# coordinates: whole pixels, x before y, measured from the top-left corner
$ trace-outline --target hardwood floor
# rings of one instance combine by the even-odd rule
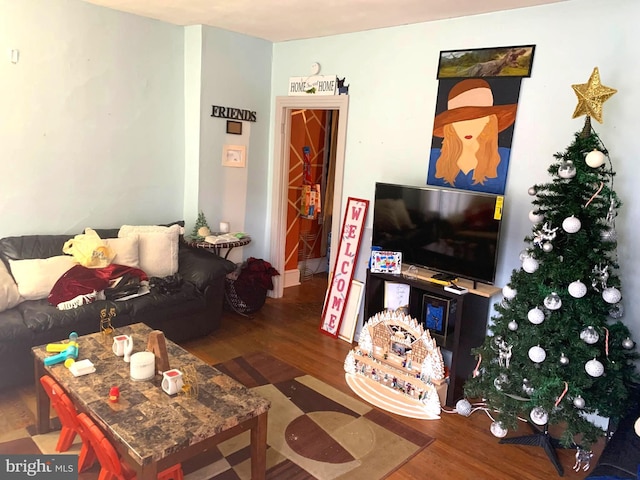
[[[319,325],[327,277],[317,276],[299,286],[286,289],[284,299],[268,299],[261,310],[251,319],[226,310],[221,328],[207,337],[184,343],[183,347],[210,364],[221,362],[255,351],[265,351],[347,393],[356,396],[345,383],[343,362],[351,346],[342,340],[332,338],[320,332]],[[427,421],[395,416],[399,420],[436,439],[432,444],[387,478],[391,480],[415,479],[426,480],[495,480],[510,479],[519,480],[560,478],[541,447],[501,445],[488,429],[492,421],[483,412],[475,412],[469,417],[443,413],[441,420]],[[585,471],[578,473],[573,470],[574,450],[559,450],[558,455],[564,470],[564,479],[583,479],[586,475]],[[12,395],[2,394],[0,398],[0,411],[4,410],[4,402],[16,401]],[[603,446],[602,441],[594,447],[593,465],[597,459]],[[33,389],[28,387],[15,393],[24,400]],[[519,434],[529,434],[524,424]]]

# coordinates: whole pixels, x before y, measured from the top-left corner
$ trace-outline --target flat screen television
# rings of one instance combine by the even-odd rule
[[[495,195],[454,189],[376,183],[374,211],[372,246],[385,250],[402,252],[402,263],[423,267],[455,277],[460,277],[491,284],[495,281],[502,211],[501,197]]]

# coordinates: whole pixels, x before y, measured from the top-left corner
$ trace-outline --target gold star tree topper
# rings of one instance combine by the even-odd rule
[[[572,119],[582,115],[586,115],[594,118],[600,123],[602,123],[602,113],[603,103],[616,93],[617,90],[601,84],[598,67],[595,67],[587,83],[585,84],[579,84],[571,85],[578,99],[578,104],[573,114]]]

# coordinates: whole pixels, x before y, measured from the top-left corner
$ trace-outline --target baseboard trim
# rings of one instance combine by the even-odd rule
[[[292,287],[293,286],[300,285],[300,269],[295,269],[293,270],[289,270],[285,271],[283,281],[284,279],[284,288]]]

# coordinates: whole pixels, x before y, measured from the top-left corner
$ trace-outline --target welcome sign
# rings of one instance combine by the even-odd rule
[[[347,203],[339,245],[333,270],[333,275],[329,293],[325,302],[322,318],[321,331],[333,337],[337,337],[340,330],[340,326],[344,316],[349,296],[357,259],[368,208],[370,201],[349,197]]]

